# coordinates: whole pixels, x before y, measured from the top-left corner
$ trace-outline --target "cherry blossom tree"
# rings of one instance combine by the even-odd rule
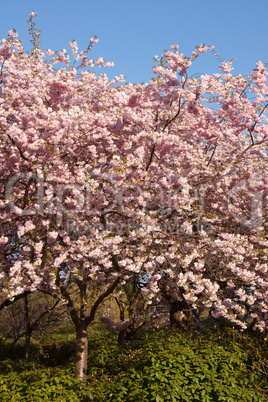
[[[87,329],[103,301],[119,287],[139,276],[146,279],[146,301],[160,299],[162,282],[178,289],[178,301],[193,312],[203,306],[210,308],[214,317],[222,316],[244,329],[254,321],[254,329],[263,330],[266,326],[268,278],[267,251],[267,120],[268,92],[265,67],[260,61],[250,76],[231,75],[232,64],[221,62],[219,72],[212,75],[190,76],[191,66],[196,58],[210,50],[204,45],[197,47],[190,57],[184,57],[175,44],[157,60],[151,82],[140,84],[122,83],[122,76],[110,81],[104,73],[97,75],[91,69],[97,66],[112,66],[103,59],[92,60],[88,57],[96,38],[92,38],[88,49],[79,53],[76,42],[70,42],[71,57],[66,50],[41,52],[32,14],[30,19],[33,42],[32,53],[26,53],[13,30],[0,46],[0,122],[1,144],[0,162],[1,176],[0,184],[1,232],[0,286],[7,304],[36,289],[53,294],[64,301],[76,328],[77,345],[75,374],[85,382],[87,365]],[[71,296],[76,288],[79,292],[79,301]],[[182,310],[179,315],[183,319],[185,314]]]

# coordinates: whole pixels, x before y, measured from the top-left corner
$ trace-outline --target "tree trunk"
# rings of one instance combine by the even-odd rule
[[[120,331],[118,337],[118,344],[120,345],[124,345],[126,341],[131,341],[135,340],[135,338],[136,332],[134,327],[131,323],[128,327]]]
[[[170,320],[171,328],[176,329],[178,329],[184,331],[188,331],[190,328],[192,320],[192,313],[189,307],[185,301],[178,301],[180,300],[176,301],[170,302],[171,306],[170,313]]]
[[[27,362],[29,361],[30,353],[30,347],[31,333],[26,333],[25,339],[24,350],[24,361]]]
[[[25,328],[25,335],[24,354],[24,358],[25,362],[28,362],[29,361],[30,353],[30,345],[32,330],[29,315],[29,310],[27,294],[25,294],[23,299],[24,301],[24,308]]]
[[[178,329],[184,331],[189,331],[192,321],[193,315],[191,308],[186,301],[183,293],[183,289],[175,287],[177,286],[167,279],[164,279],[159,282],[159,286],[161,291],[162,296],[170,303],[170,324],[172,329]]]
[[[87,366],[88,350],[88,341],[87,326],[83,323],[79,323],[79,324],[76,328],[76,346],[75,367],[75,376],[81,379],[84,385],[85,383],[86,385]]]
[[[115,300],[118,306],[120,315],[120,320],[122,323],[125,319],[125,308],[123,302],[122,302],[116,297],[115,296]]]

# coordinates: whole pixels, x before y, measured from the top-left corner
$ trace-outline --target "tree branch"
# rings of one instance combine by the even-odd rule
[[[181,109],[182,106],[184,105],[186,101],[184,101],[181,105],[181,96],[179,99],[179,107],[178,111],[171,119],[167,121],[162,131],[164,132],[164,131],[168,126],[171,123],[179,116]]]
[[[119,283],[121,278],[120,275],[106,290],[105,292],[101,294],[94,304],[91,310],[90,314],[86,320],[86,324],[88,325],[93,321],[97,310],[99,306],[105,298],[109,296],[115,289]]]
[[[151,164],[153,157],[155,149],[155,145],[154,143],[151,151],[151,153],[150,158],[148,162],[146,168],[146,170],[147,172]]]
[[[29,295],[30,293],[31,295],[31,291],[26,291],[18,295],[14,296],[15,297],[11,300],[12,299],[7,299],[3,302],[2,303],[0,306],[0,310],[1,310],[10,305],[16,301],[24,297]]]
[[[20,148],[17,146],[15,141],[13,141],[15,140],[11,138],[9,134],[7,134],[8,137],[13,144],[18,150],[20,154],[20,155],[22,158],[23,159],[29,162],[31,161],[26,157],[24,155]]]
[[[60,291],[67,304],[67,308],[68,308],[72,319],[74,324],[77,326],[79,323],[79,318],[69,294],[65,288],[60,278],[59,271],[58,269],[57,271],[56,280],[56,284]]]

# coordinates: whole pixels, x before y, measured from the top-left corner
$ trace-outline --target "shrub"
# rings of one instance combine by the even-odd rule
[[[6,373],[0,377],[0,389],[1,401],[10,402],[28,402],[32,401],[57,402],[80,402],[94,400],[89,390],[82,385],[80,381],[74,378],[73,370],[73,366],[61,368],[49,368],[34,364],[26,365],[22,363],[18,364],[8,361],[1,364],[1,371]]]
[[[240,337],[245,341],[245,337],[234,332],[223,338],[217,334],[204,336],[200,338],[196,332],[189,336],[176,333],[164,334],[159,332],[149,336],[143,342],[130,343],[120,350],[115,347],[103,347],[97,356],[95,368],[92,367],[91,377],[89,381],[89,387],[96,400],[123,401],[189,401],[193,402],[206,401],[244,401],[262,401],[267,400],[264,394],[258,391],[257,387],[261,385],[263,381],[267,381],[257,369],[261,363],[260,357],[252,344],[247,352],[238,342]]]

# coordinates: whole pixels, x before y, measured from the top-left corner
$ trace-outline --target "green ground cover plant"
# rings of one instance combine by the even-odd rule
[[[186,334],[176,332],[152,331],[141,334],[139,339],[119,347],[113,334],[108,335],[100,331],[90,345],[88,365],[89,367],[86,387],[82,386],[80,381],[74,378],[74,360],[69,357],[74,347],[73,340],[60,339],[60,335],[50,344],[36,349],[36,360],[27,364],[17,359],[4,359],[0,364],[0,401],[12,402],[23,401],[54,401],[67,402],[78,401],[145,402],[188,401],[192,402],[207,401],[242,401],[268,401],[268,395],[266,386],[268,377],[267,372],[267,340],[261,335],[244,335],[230,328],[223,328],[210,333],[200,335],[197,331]]]

